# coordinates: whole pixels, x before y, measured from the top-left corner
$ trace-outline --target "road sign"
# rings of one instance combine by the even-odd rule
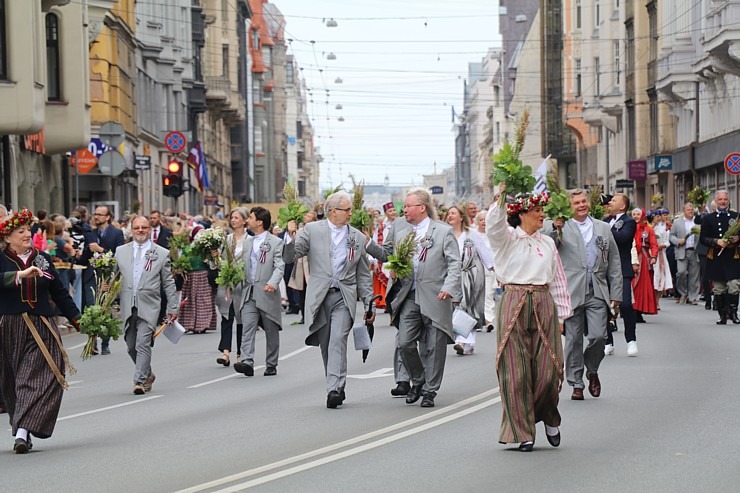
[[[187,144],[187,140],[183,133],[179,131],[171,131],[166,135],[164,143],[166,148],[171,152],[176,154],[184,150]]]
[[[431,194],[443,194],[443,187],[439,186],[432,186],[430,190],[431,192]]]
[[[740,152],[734,152],[727,155],[724,161],[724,165],[727,172],[731,174],[736,175],[740,174]]]
[[[135,169],[140,170],[149,170],[151,167],[151,157],[143,155],[135,155]]]
[[[102,154],[110,149],[107,145],[102,142],[99,138],[92,138],[88,146],[88,150],[98,159]]]
[[[101,140],[107,145],[116,148],[125,140],[125,129],[119,122],[110,121],[105,123],[100,127],[99,134]]]
[[[76,152],[72,159],[72,165],[75,166],[80,174],[86,174],[92,170],[98,163],[98,160],[95,156],[91,151],[87,149],[83,149]]]
[[[218,204],[218,196],[205,196],[204,199],[204,205],[209,206],[207,205],[213,206],[217,206]]]
[[[628,188],[634,188],[634,182],[631,180],[618,179],[616,182],[615,188],[623,188],[621,189]]]
[[[99,168],[101,173],[106,175],[117,176],[121,174],[125,169],[125,160],[122,154],[118,150],[112,149],[103,154],[98,161]]]

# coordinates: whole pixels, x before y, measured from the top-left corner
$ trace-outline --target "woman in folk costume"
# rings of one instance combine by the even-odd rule
[[[242,326],[240,307],[234,307],[234,300],[241,300],[243,282],[230,291],[224,285],[217,288],[216,301],[221,318],[221,337],[218,348],[223,354],[216,360],[218,364],[228,367],[231,363],[230,355],[232,348],[233,323],[236,322],[237,358],[240,362],[243,325]],[[242,258],[243,248],[243,242],[247,235],[246,224],[249,215],[247,209],[242,207],[237,207],[230,212],[229,222],[233,232],[228,235],[221,255],[225,260],[229,254],[225,249],[229,249],[235,260]]]
[[[673,289],[673,283],[671,275],[670,266],[667,254],[667,249],[670,245],[670,231],[661,210],[651,212],[651,221],[659,250],[653,272],[653,284],[655,293],[656,307],[659,309],[660,298],[669,291]]]
[[[486,332],[491,332],[494,328],[493,324],[495,317],[496,292],[498,287],[493,269],[492,268],[485,271],[485,296],[484,311],[486,327]],[[492,254],[490,242],[485,233],[486,227],[486,220],[487,210],[483,210],[477,213],[475,220],[475,228],[481,235],[484,240],[487,249]]]
[[[188,331],[195,333],[203,333],[208,330],[216,330],[217,317],[215,303],[215,290],[209,281],[209,267],[204,260],[195,255],[190,255],[187,251],[192,270],[186,274],[182,290],[180,321],[183,327]],[[198,232],[204,229],[202,225],[196,223],[190,232],[190,241],[191,247]]]
[[[64,375],[67,370],[74,371],[68,361],[55,320],[53,304],[79,329],[76,321],[80,315],[69,293],[62,284],[48,254],[32,247],[30,227],[32,213],[25,209],[8,217],[0,226],[0,265],[2,289],[0,296],[0,393],[10,417],[10,421],[15,438],[14,449],[17,454],[27,453],[33,445],[30,437],[48,438],[52,435],[60,408],[63,392],[68,386]]]
[[[636,232],[634,237],[639,259],[639,269],[632,281],[633,299],[633,306],[637,316],[637,323],[644,323],[643,314],[657,315],[657,307],[653,282],[653,270],[657,260],[659,249],[654,230],[648,223],[644,209],[636,208],[631,213],[637,224]]]
[[[373,271],[373,289],[375,297],[379,295],[382,297],[375,304],[377,308],[384,309],[386,308],[385,296],[389,279],[389,271],[383,269],[383,263],[371,258],[370,260]],[[372,238],[378,245],[382,247],[383,243],[389,232],[393,221],[395,220],[396,212],[394,204],[390,202],[383,205],[385,219],[378,223]]]
[[[493,251],[494,267],[497,279],[504,290],[497,312],[496,328],[498,345],[496,364],[502,402],[502,421],[499,438],[499,443],[520,443],[519,450],[529,452],[533,449],[537,421],[543,421],[548,442],[554,447],[559,446],[561,417],[558,411],[559,393],[563,380],[563,352],[561,338],[563,321],[573,315],[566,279],[557,249],[552,239],[539,233],[545,217],[543,208],[549,201],[546,195],[527,195],[518,197],[513,203],[505,205],[503,197],[490,207],[486,220],[486,231]],[[514,229],[509,229],[507,222],[507,213],[518,226]],[[499,184],[499,193],[503,194],[506,186]]]
[[[477,320],[477,327],[466,337],[456,336],[454,348],[458,355],[468,355],[473,353],[476,340],[476,331],[481,329],[486,323],[485,312],[485,272],[493,268],[493,259],[490,249],[486,244],[483,236],[469,226],[469,219],[463,208],[454,204],[447,210],[446,221],[452,227],[457,240],[461,258],[462,299],[460,308]]]

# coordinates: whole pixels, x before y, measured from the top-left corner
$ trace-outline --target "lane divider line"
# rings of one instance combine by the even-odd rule
[[[195,493],[217,487],[276,469],[328,453],[369,440],[406,427],[429,420],[476,402],[496,395],[499,391],[499,387],[492,389],[437,410],[352,438],[270,464],[238,473],[185,489],[177,491],[176,493]]]
[[[131,405],[141,403],[162,397],[165,395],[155,395],[148,397],[110,406],[79,413],[63,417],[57,419],[58,422],[98,413],[114,409],[125,407]]]

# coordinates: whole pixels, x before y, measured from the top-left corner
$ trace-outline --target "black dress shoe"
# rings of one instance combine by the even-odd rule
[[[239,362],[234,364],[234,369],[236,372],[244,374],[246,376],[254,376],[254,370],[253,366],[250,365],[243,362]]]
[[[338,406],[342,404],[342,399],[340,393],[337,391],[330,391],[327,396],[327,408],[334,409]]]
[[[346,396],[344,388],[340,388],[339,390],[340,398],[340,404],[341,406],[346,398]]]
[[[416,402],[421,398],[422,392],[423,382],[421,384],[413,386],[410,388],[406,396],[406,404],[412,404]]]
[[[430,408],[435,406],[434,400],[436,396],[436,392],[424,392],[422,401],[419,407]]]
[[[16,438],[13,449],[16,454],[25,454],[29,452],[32,448],[32,444],[30,442],[30,438],[28,441],[21,438]]]
[[[395,397],[400,397],[405,396],[408,394],[411,387],[408,382],[400,381],[402,382],[398,382],[397,387],[391,390],[391,395]]]
[[[526,442],[522,442],[519,446],[519,451],[525,452],[529,452],[533,451],[534,441],[528,441]]]
[[[560,445],[561,437],[561,435],[559,431],[559,429],[557,434],[552,436],[546,434],[547,441],[548,441],[550,445],[554,447],[558,447]]]
[[[275,367],[267,367],[264,372],[264,376],[273,376],[277,375],[277,371]]]
[[[230,366],[230,360],[228,357],[222,356],[216,359],[217,363],[217,364],[224,365],[222,366],[226,367]]]

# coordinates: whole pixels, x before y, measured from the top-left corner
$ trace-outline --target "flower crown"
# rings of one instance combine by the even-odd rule
[[[508,216],[516,215],[522,212],[526,212],[535,207],[548,205],[549,201],[549,197],[546,192],[541,194],[518,194],[512,203],[506,203]]]
[[[23,209],[14,213],[0,225],[0,237],[5,237],[21,226],[31,224],[33,219],[33,215],[31,211],[27,209]]]

